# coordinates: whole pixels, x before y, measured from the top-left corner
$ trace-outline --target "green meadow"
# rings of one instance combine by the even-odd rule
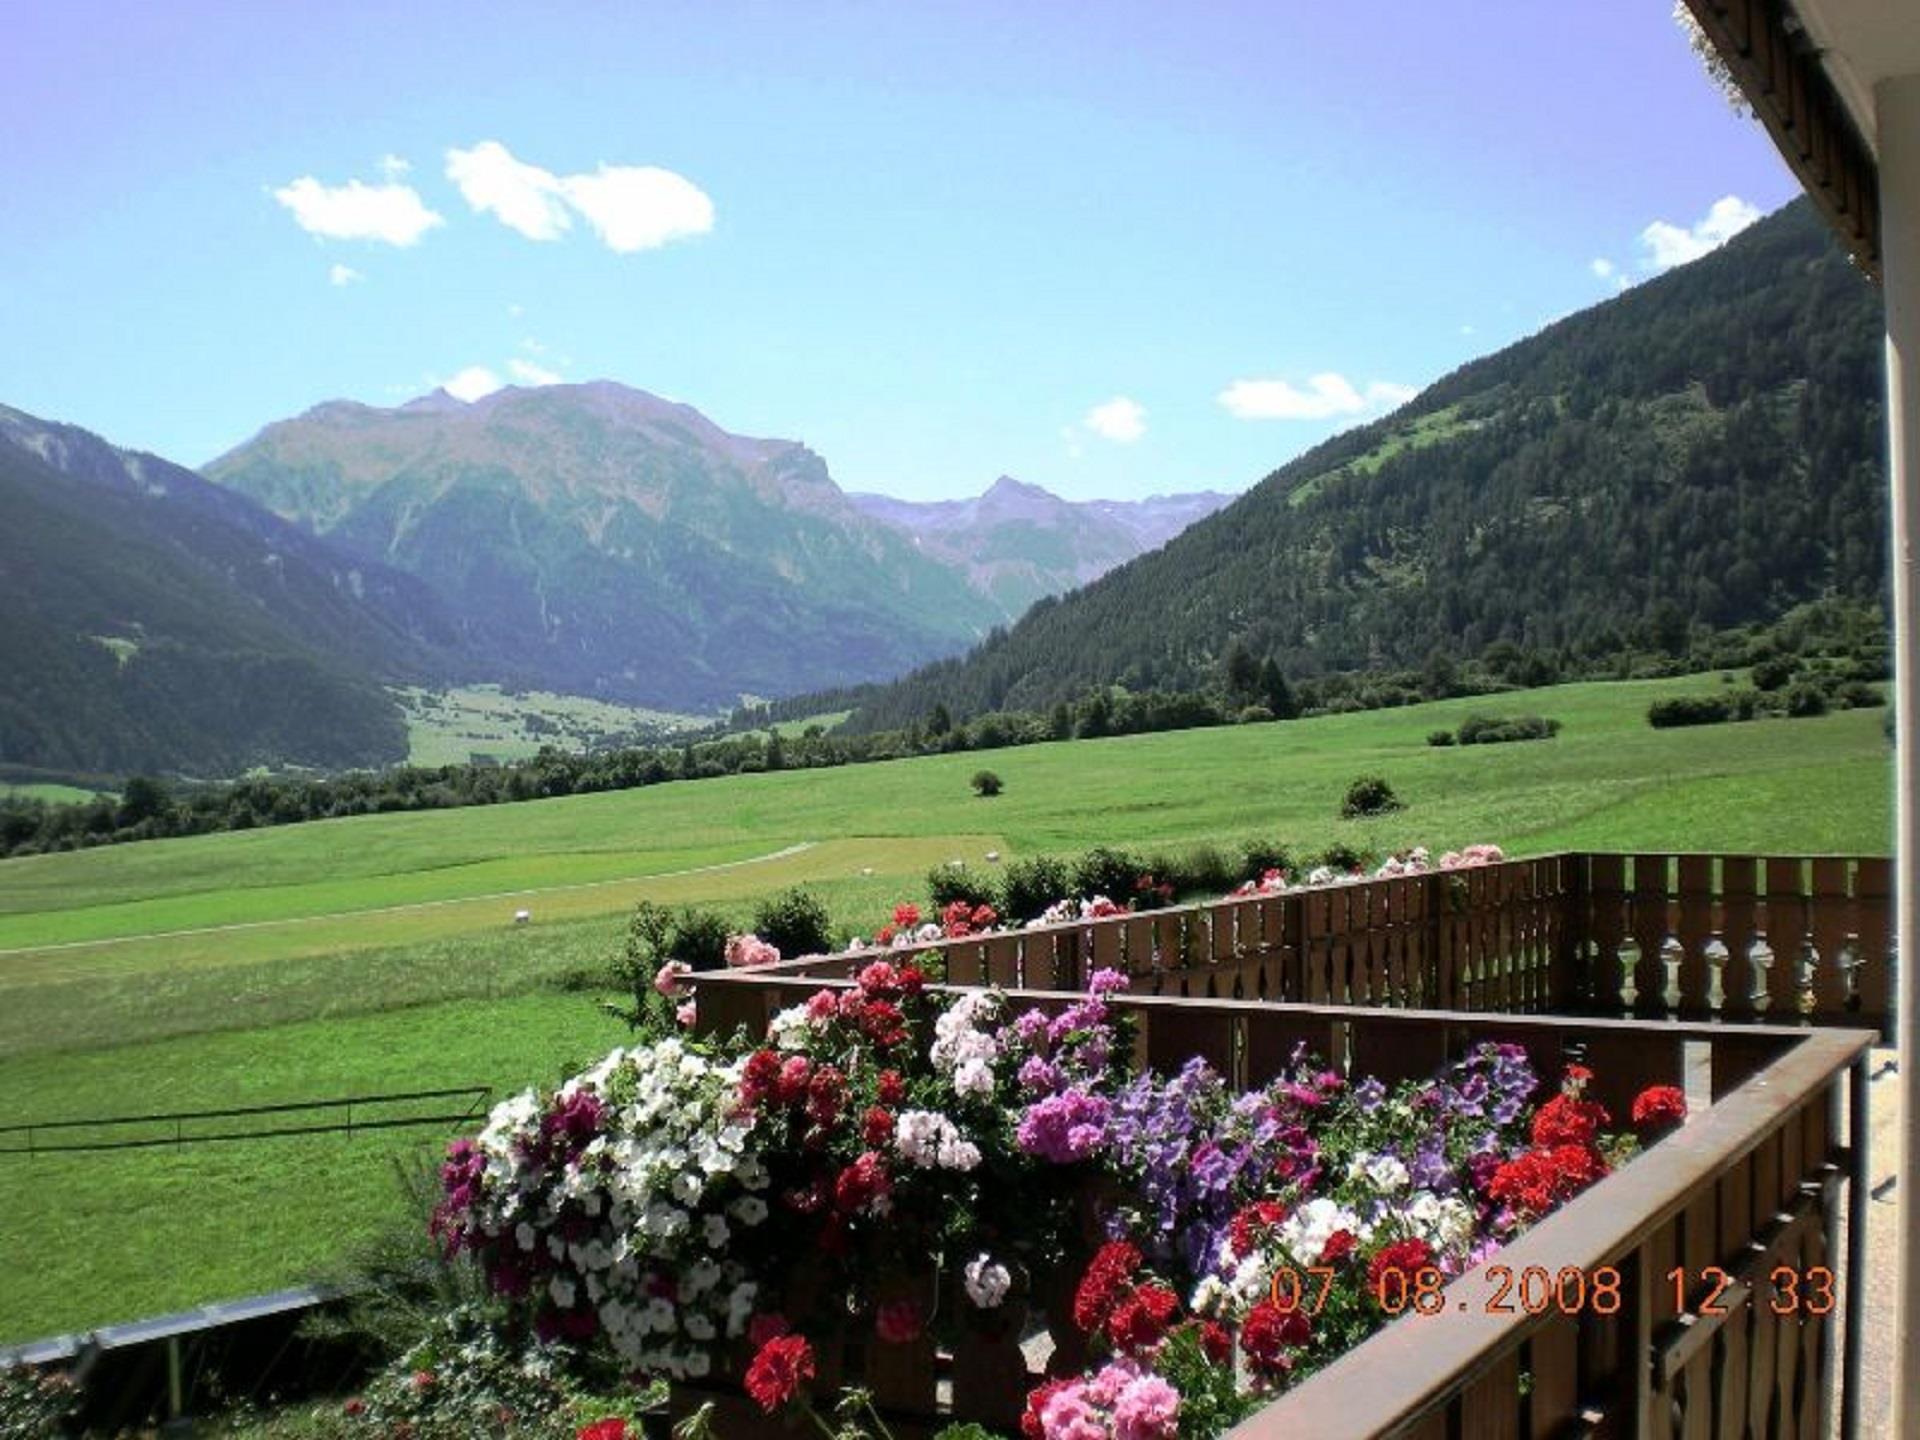
[[[619,1041],[623,1029],[597,1010],[596,976],[618,947],[624,916],[640,897],[716,906],[744,921],[757,898],[794,883],[815,887],[844,931],[870,930],[939,863],[1119,845],[1144,848],[1268,836],[1307,852],[1339,840],[1376,850],[1493,841],[1518,854],[1563,848],[1887,853],[1893,806],[1882,710],[1661,732],[1644,723],[1649,701],[1720,684],[1696,678],[1584,685],[1313,720],[959,754],[829,770],[776,772],[491,808],[376,816],[0,862],[0,1096],[10,1122],[481,1083],[502,1091],[551,1078]],[[445,1136],[403,1132],[48,1158],[0,1157],[0,1233],[14,1283],[0,1292],[0,1341],[28,1338],[296,1283],[327,1267],[356,1236],[406,1222],[392,1163],[430,1153]],[[1425,736],[1475,713],[1551,715],[1565,727],[1554,741],[1432,749]],[[1345,787],[1360,774],[1386,775],[1407,808],[1371,822],[1337,819]],[[1002,796],[980,800],[967,782],[984,765],[1006,782]]]

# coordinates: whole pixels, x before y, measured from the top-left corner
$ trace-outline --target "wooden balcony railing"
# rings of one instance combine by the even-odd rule
[[[1885,858],[1563,853],[1455,871],[1352,882],[914,947],[917,954],[941,957],[950,983],[1079,991],[1095,968],[1116,968],[1132,976],[1136,993],[1358,1006],[1858,1026],[1886,1030],[1892,985],[1892,865]],[[773,970],[789,975],[844,976],[870,952],[786,961]]]
[[[1868,1031],[1546,1016],[1511,1016],[1129,995],[1116,999],[1138,1017],[1137,1062],[1168,1071],[1201,1054],[1242,1090],[1271,1081],[1302,1042],[1345,1073],[1393,1080],[1428,1074],[1486,1039],[1521,1044],[1549,1077],[1575,1058],[1595,1070],[1594,1096],[1620,1116],[1641,1086],[1668,1082],[1712,1097],[1681,1130],[1448,1286],[1437,1313],[1404,1317],[1237,1428],[1237,1440],[1277,1440],[1283,1436],[1488,1436],[1821,1435],[1831,1412],[1845,1440],[1856,1435],[1864,1205]],[[963,1340],[951,1355],[935,1355],[929,1340],[922,1355],[879,1346],[868,1381],[907,1422],[965,1418],[1004,1426],[1027,1376],[1018,1349],[977,1356]],[[695,976],[699,1031],[759,1030],[775,1012],[845,980],[771,967]],[[1542,1290],[1504,1292],[1492,1267],[1585,1277],[1584,1293],[1603,1269],[1619,1277],[1619,1303],[1541,1303]],[[1009,990],[1014,1008],[1062,1006],[1068,998],[1053,990]],[[1064,1315],[1043,1313],[1043,1325],[1070,1356],[1080,1342]],[[955,1379],[947,1408],[936,1403],[940,1375]],[[1841,1204],[1848,1212],[1846,1254],[1836,1244]],[[757,1433],[750,1411],[738,1411],[739,1434]],[[1020,1365],[994,1386],[977,1380]],[[979,950],[1005,956],[1004,938]],[[1053,1278],[1070,1295],[1075,1275]]]

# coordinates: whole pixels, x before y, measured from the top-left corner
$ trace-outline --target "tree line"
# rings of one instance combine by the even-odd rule
[[[498,804],[780,770],[824,768],[928,755],[1344,713],[1468,695],[1492,695],[1573,678],[1624,678],[1761,667],[1762,678],[1801,657],[1826,657],[1856,682],[1888,674],[1889,640],[1884,618],[1875,608],[1835,599],[1796,608],[1774,625],[1719,631],[1695,626],[1683,655],[1629,647],[1597,658],[1574,649],[1545,653],[1499,643],[1466,663],[1438,653],[1419,669],[1344,673],[1291,681],[1272,663],[1234,650],[1203,690],[1168,691],[1099,686],[1040,710],[993,710],[962,720],[939,701],[901,727],[877,731],[811,726],[796,737],[765,729],[766,711],[746,710],[741,728],[678,742],[571,753],[550,746],[523,762],[413,766],[321,776],[258,776],[223,784],[178,784],[137,775],[116,796],[60,805],[18,795],[0,798],[0,856],[22,856],[109,844],[374,814]]]

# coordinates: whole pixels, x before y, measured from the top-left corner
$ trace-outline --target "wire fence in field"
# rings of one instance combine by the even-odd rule
[[[363,1133],[412,1127],[469,1125],[485,1111],[491,1088],[479,1085],[217,1109],[0,1124],[0,1156],[117,1151],[201,1143],[254,1141],[281,1137]]]

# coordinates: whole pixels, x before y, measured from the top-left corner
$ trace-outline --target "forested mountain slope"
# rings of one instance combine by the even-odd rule
[[[396,761],[406,754],[405,727],[398,708],[376,678],[430,673],[445,636],[434,634],[435,608],[406,578],[337,563],[325,547],[261,510],[158,458],[119,451],[87,433],[0,408],[0,589],[8,598],[0,634],[0,762],[53,770],[231,775],[257,765],[345,766]]]
[[[1798,602],[1833,593],[1877,603],[1887,581],[1881,319],[1878,294],[1848,263],[1806,202],[1796,202],[1699,261],[1664,274],[1441,379],[1396,413],[1319,445],[1165,546],[1059,601],[1042,601],[1018,624],[959,659],[929,666],[872,697],[852,721],[862,729],[904,724],[943,703],[955,717],[1001,708],[1038,709],[1102,683],[1189,690],[1218,681],[1222,659],[1237,644],[1293,675],[1424,664],[1435,652],[1462,659],[1504,640],[1575,670],[1625,646],[1684,651],[1689,628],[1770,620]]]

